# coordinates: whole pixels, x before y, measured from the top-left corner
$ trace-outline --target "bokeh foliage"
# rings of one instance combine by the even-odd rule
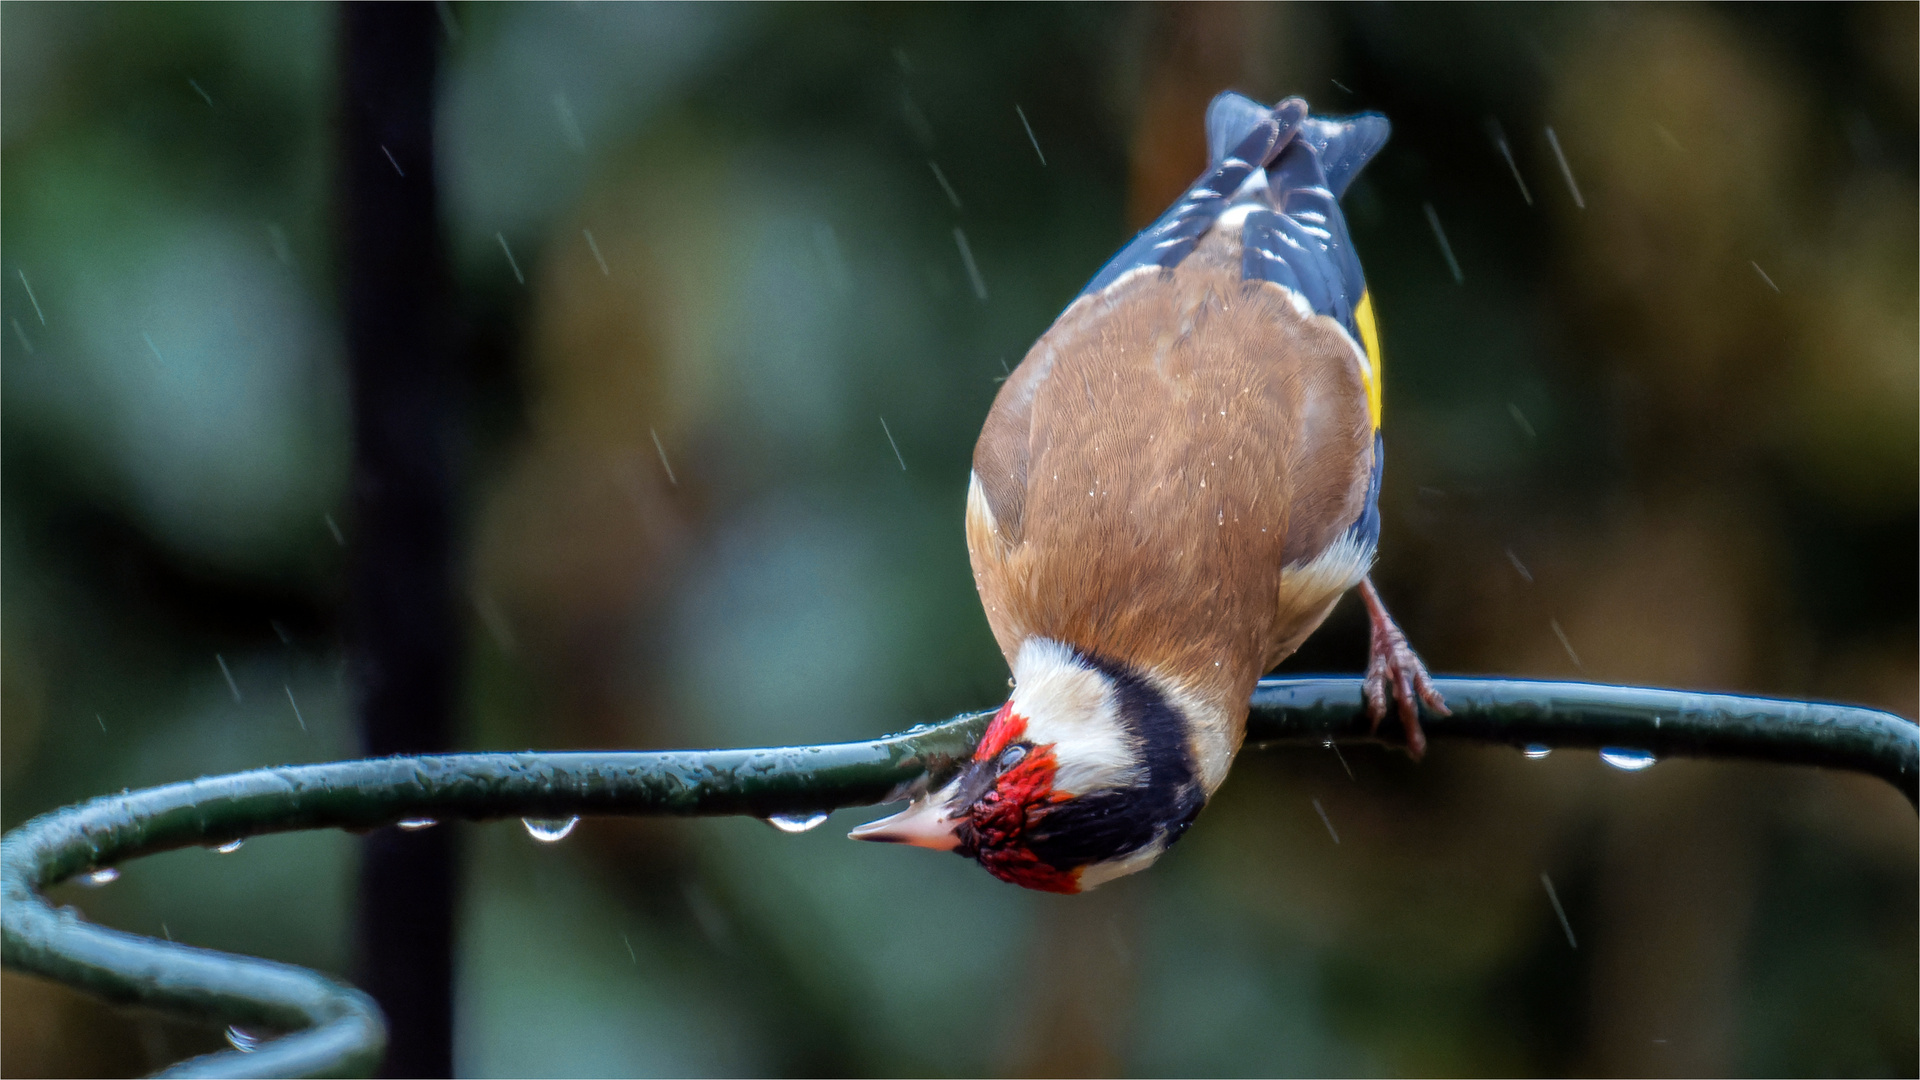
[[[1199,110],[1221,88],[1390,114],[1396,137],[1347,200],[1382,319],[1389,390],[1382,589],[1436,668],[1839,698],[1916,715],[1917,320],[1915,8],[1882,8],[450,6],[440,162],[462,323],[470,748],[721,745],[854,739],[994,702],[1006,677],[973,595],[958,524],[970,447],[998,379],[1104,258],[1199,170]],[[1388,754],[1250,756],[1180,848],[1151,873],[1074,900],[1023,894],[952,858],[846,844],[843,817],[795,838],[750,821],[590,822],[553,848],[506,827],[469,828],[457,1060],[470,1073],[1915,1073],[1916,824],[1903,799],[1875,781],[1779,768],[1671,762],[1628,776],[1573,751],[1537,761],[1452,746],[1416,767]],[[333,10],[299,5],[62,6],[1,4],[1,547],[4,824],[104,790],[353,752],[341,647],[347,434],[331,236]],[[60,894],[104,923],[346,972],[353,839],[302,834],[139,861],[109,888]],[[2,1070],[19,1075],[137,1072],[209,1046],[219,1035],[107,1010],[7,976]],[[1288,670],[1357,669],[1365,621],[1343,608]],[[1539,882],[1550,873],[1581,946],[1571,950]],[[981,300],[960,257],[955,228],[979,263]]]

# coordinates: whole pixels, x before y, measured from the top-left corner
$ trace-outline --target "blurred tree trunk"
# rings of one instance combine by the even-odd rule
[[[1174,2],[1146,6],[1136,16],[1147,22],[1145,67],[1131,147],[1126,201],[1127,229],[1142,229],[1167,209],[1207,168],[1204,113],[1214,95],[1234,89],[1271,104],[1279,93],[1305,86],[1304,69],[1318,68],[1318,29],[1294,4],[1282,9],[1264,4]]]
[[[451,400],[447,367],[446,278],[437,220],[433,150],[433,104],[439,25],[431,4],[349,3],[342,6],[340,167],[345,317],[354,414],[352,598],[353,662],[362,748],[370,756],[450,749],[456,640],[451,598],[450,480],[445,443]],[[413,832],[379,829],[365,839],[358,895],[358,980],[386,1011],[391,1037],[382,1074],[401,1078],[452,1075],[452,971],[455,853],[451,827]]]

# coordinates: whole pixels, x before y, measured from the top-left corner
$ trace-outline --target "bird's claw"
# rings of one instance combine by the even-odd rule
[[[1447,716],[1450,712],[1424,664],[1410,646],[1404,634],[1385,611],[1369,581],[1364,586],[1372,626],[1369,663],[1363,686],[1371,732],[1375,732],[1387,714],[1391,696],[1405,732],[1409,753],[1416,761],[1424,755],[1426,739],[1419,720],[1418,704],[1424,702],[1436,715]]]

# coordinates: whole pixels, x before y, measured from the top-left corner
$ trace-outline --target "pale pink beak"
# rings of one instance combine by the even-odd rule
[[[946,816],[944,803],[930,799],[912,803],[902,812],[857,827],[848,834],[851,839],[904,844],[942,851],[951,851],[960,843],[954,832],[957,822]]]

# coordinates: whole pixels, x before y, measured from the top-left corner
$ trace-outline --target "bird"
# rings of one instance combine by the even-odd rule
[[[970,561],[990,628],[1012,671],[1012,690],[956,777],[892,816],[855,828],[851,837],[961,853],[1001,880],[1041,891],[1076,894],[1153,864],[1188,828],[1225,779],[1241,744],[1254,684],[1300,646],[1351,588],[1360,589],[1372,627],[1364,697],[1375,729],[1394,705],[1415,758],[1426,748],[1417,707],[1448,712],[1425,667],[1383,605],[1369,575],[1380,533],[1381,351],[1373,305],[1338,199],[1387,140],[1391,124],[1379,113],[1320,119],[1296,96],[1270,107],[1230,90],[1213,99],[1205,115],[1209,168],[1177,201],[1106,264],[1037,341],[997,392],[973,455],[964,522]]]

